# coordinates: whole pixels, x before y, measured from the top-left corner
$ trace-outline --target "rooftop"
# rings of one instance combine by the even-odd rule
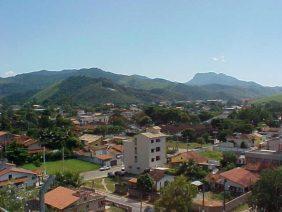
[[[220,177],[228,180],[232,182],[240,185],[244,187],[248,187],[252,185],[259,179],[259,175],[257,174],[255,174],[243,168],[238,167],[222,173],[220,173]]]
[[[45,194],[45,204],[46,204],[54,208],[56,208],[60,210],[62,210],[66,208],[74,203],[79,200],[79,197],[73,195],[77,192],[68,188],[62,187],[60,186],[50,191]]]

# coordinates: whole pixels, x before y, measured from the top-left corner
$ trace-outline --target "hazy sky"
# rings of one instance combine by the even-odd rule
[[[266,85],[282,85],[282,1],[272,0],[194,0],[64,0],[0,0],[0,76],[7,76],[19,73],[43,70],[57,70],[73,68],[98,67],[111,72],[126,74],[138,74],[153,77],[165,78],[170,80],[183,82],[188,81],[196,72],[221,72],[245,80],[251,80]]]

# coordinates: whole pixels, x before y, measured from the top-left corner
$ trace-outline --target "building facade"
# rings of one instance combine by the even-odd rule
[[[160,132],[160,128],[156,126],[154,127],[148,128],[146,132],[137,135],[131,140],[124,141],[124,161],[125,169],[128,173],[139,174],[149,169],[158,167],[162,167],[167,162],[166,153],[166,135]]]

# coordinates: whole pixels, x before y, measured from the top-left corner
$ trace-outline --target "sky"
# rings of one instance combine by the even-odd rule
[[[21,73],[43,70],[56,70],[97,67],[107,71],[123,74],[138,74],[153,78],[157,77],[180,82],[186,82],[199,72],[211,72],[224,73],[248,81],[253,81],[270,86],[282,86],[282,1],[272,0],[200,0],[66,0],[0,0],[0,76],[5,77]]]

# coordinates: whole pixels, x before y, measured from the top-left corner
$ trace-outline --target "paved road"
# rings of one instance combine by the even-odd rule
[[[97,178],[100,178],[107,177],[108,172],[112,172],[119,171],[121,170],[121,166],[116,166],[112,167],[110,170],[102,171],[98,170],[92,171],[84,172],[80,174],[83,178],[85,181],[90,180]]]
[[[140,201],[139,201],[125,197],[122,197],[117,195],[106,193],[107,192],[95,191],[98,193],[106,196],[106,200],[120,204],[128,206],[132,208],[132,212],[140,212]],[[153,205],[149,204],[143,202],[142,205],[142,211],[144,211],[147,206],[148,208],[148,206],[153,208]]]

